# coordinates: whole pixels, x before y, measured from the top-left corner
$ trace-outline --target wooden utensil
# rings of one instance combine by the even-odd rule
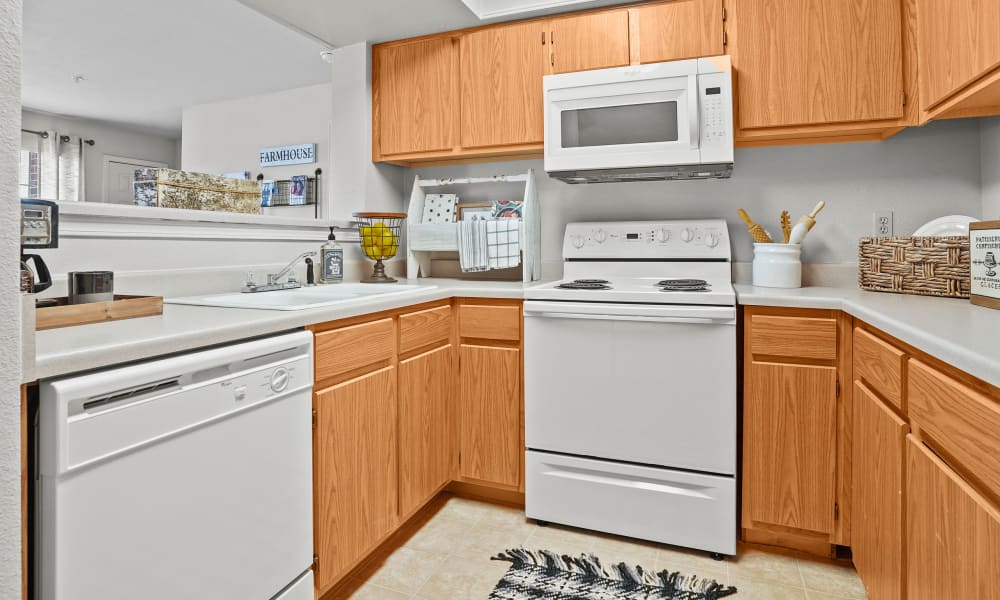
[[[764,230],[762,226],[754,222],[745,210],[741,208],[737,210],[740,217],[748,227],[748,231],[756,243],[773,243],[773,240],[769,234]]]
[[[825,201],[820,201],[814,208],[812,212],[801,217],[798,222],[792,230],[789,239],[789,243],[794,244],[800,244],[807,234],[816,224],[815,218],[818,214],[825,206]]]
[[[790,219],[790,215],[788,211],[784,210],[781,214],[780,219],[781,228],[783,233],[783,243],[788,244],[790,239],[792,228]]]

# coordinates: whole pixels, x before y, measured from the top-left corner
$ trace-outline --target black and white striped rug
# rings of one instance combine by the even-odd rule
[[[535,552],[520,548],[508,550],[493,557],[493,560],[509,561],[513,564],[489,596],[489,600],[714,600],[735,594],[735,587],[720,584],[716,581],[664,570],[657,573],[621,563],[605,568],[597,557],[592,555],[568,556],[545,550]]]

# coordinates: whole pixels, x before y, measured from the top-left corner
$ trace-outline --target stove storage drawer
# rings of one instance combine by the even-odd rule
[[[718,476],[563,455],[529,451],[526,455],[526,514],[530,518],[735,556],[737,535],[736,516],[736,481],[734,477]]]

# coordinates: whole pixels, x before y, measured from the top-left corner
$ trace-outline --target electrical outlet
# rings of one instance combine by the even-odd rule
[[[889,237],[893,235],[893,212],[885,209],[880,211],[876,211],[873,215],[873,235],[879,237]]]

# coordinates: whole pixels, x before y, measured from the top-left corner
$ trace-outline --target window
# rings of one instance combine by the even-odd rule
[[[20,153],[19,178],[19,196],[22,198],[40,198],[40,158],[38,153],[22,149]]]

